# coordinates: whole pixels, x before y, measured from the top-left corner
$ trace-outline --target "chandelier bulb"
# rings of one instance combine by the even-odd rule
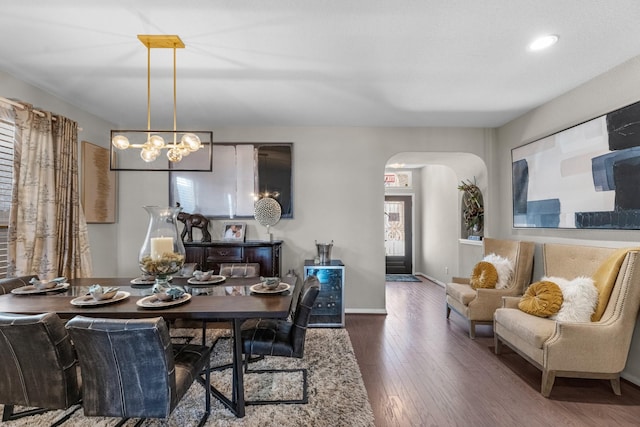
[[[117,135],[112,138],[112,143],[114,147],[118,149],[123,150],[128,148],[130,144],[129,140],[126,136],[122,135]]]
[[[146,162],[154,162],[160,153],[160,151],[159,150],[153,147],[144,147],[146,148],[142,148],[140,155],[142,159]]]
[[[181,144],[181,145],[177,146],[180,148],[177,148],[180,152],[183,157],[184,157],[188,156],[191,152],[191,150],[186,146]]]
[[[191,133],[185,133],[181,138],[181,143],[185,145],[191,152],[195,152],[201,148],[201,141],[199,137],[195,134]]]
[[[167,154],[167,158],[172,162],[177,162],[181,161],[183,156],[179,149],[173,148],[172,148],[168,150]]]
[[[149,138],[148,143],[153,147],[159,149],[163,148],[165,146],[165,142],[163,138],[161,136],[157,135],[153,135]]]

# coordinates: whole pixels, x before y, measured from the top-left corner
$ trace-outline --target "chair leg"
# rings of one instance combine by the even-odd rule
[[[475,321],[469,321],[469,336],[471,339],[475,339],[475,329],[476,325]]]
[[[121,427],[130,419],[128,418],[124,418],[120,420],[114,427]],[[143,418],[139,420],[135,425],[138,426],[146,419]]]
[[[212,371],[219,371],[228,369],[233,367],[233,363],[232,362],[223,365],[215,366],[209,369]],[[247,362],[249,363],[253,363],[260,360],[264,359],[264,355],[260,355],[252,357],[245,355],[245,360],[249,358]],[[215,348],[215,346],[219,340],[230,340],[231,337],[224,336],[222,337],[218,337],[214,343],[213,342],[212,348]],[[246,364],[245,366],[245,373],[246,371]]]
[[[615,378],[610,379],[610,381],[614,394],[620,396],[621,394],[620,381],[620,377],[618,376]]]
[[[245,400],[245,405],[257,405],[280,404],[308,404],[308,376],[307,369],[303,368],[295,369],[263,369],[247,370],[245,367],[245,372],[250,373],[262,374],[269,373],[280,373],[287,372],[292,373],[297,372],[301,372],[303,377],[302,392],[302,399],[278,400]]]
[[[549,397],[555,380],[555,371],[543,370],[542,380],[541,385],[541,394],[545,397]]]
[[[57,427],[61,425],[69,419],[77,410],[81,408],[82,404],[78,404],[71,410],[70,410],[66,413],[59,419],[50,426],[52,427]]]
[[[450,318],[451,308],[447,303],[446,308],[446,319],[449,319]]]
[[[14,420],[28,416],[40,414],[50,411],[48,409],[41,408],[31,409],[19,412],[14,412],[14,405],[5,405],[4,408],[2,420],[3,422],[7,421]]]
[[[210,386],[211,383],[210,378],[210,371],[211,373],[210,364],[210,355],[208,356],[205,368],[205,378],[203,386],[205,393],[205,411],[197,427],[203,427],[205,424],[209,416],[211,411],[210,406],[211,406],[210,401],[211,403]]]
[[[497,355],[501,354],[502,348],[502,343],[496,334],[494,332],[494,353]]]

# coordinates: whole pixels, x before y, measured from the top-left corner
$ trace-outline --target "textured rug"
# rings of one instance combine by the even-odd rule
[[[388,282],[420,282],[421,280],[415,276],[410,274],[386,274],[385,277],[385,281]]]
[[[271,426],[296,427],[300,426],[329,427],[341,426],[374,427],[374,419],[372,411],[347,331],[343,329],[327,329],[313,328],[308,330],[304,357],[300,359],[268,357],[250,366],[257,368],[308,368],[309,404],[265,405],[247,406],[245,418],[238,419],[216,399],[212,397],[212,409],[206,426]],[[298,399],[301,395],[302,377],[297,374],[250,374],[245,374],[245,399],[284,398]],[[204,388],[195,382],[167,420],[148,419],[143,426],[196,426],[204,410]],[[63,411],[53,411],[43,414],[3,423],[2,426],[48,426],[61,415]],[[114,425],[117,420],[113,418],[84,417],[81,408],[63,426],[105,427]],[[219,340],[212,356],[212,366],[221,365],[231,360],[230,340]],[[212,383],[229,397],[231,386],[231,369],[220,372],[212,372]],[[201,332],[195,329],[172,329],[172,335],[179,336],[192,335],[195,342],[200,342]],[[218,336],[228,334],[223,330],[208,330],[207,335],[208,342],[212,342]],[[135,424],[136,419],[130,419],[126,425],[131,426]]]

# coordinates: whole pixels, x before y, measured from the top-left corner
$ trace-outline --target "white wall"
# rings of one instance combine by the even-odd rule
[[[637,246],[640,241],[640,231],[628,230],[528,229],[512,229],[511,162],[510,149],[604,114],[640,100],[640,56],[627,62],[559,97],[500,128],[497,133],[496,163],[499,167],[499,190],[493,193],[497,198],[497,204],[500,208],[498,218],[502,219],[497,225],[500,234],[510,238],[533,241],[538,243],[553,242],[611,247]],[[633,340],[628,364],[623,376],[640,385],[640,328],[636,327],[636,335]],[[534,280],[539,279],[544,271],[541,261],[534,264]],[[541,260],[540,245],[537,244],[536,259]]]
[[[457,274],[458,268],[458,244],[460,217],[456,214],[459,210],[458,177],[452,168],[444,165],[426,165],[423,170],[423,193],[424,207],[421,220],[423,224],[422,249],[423,257],[422,262],[423,270],[429,277],[444,283],[448,282],[451,276]]]
[[[383,312],[385,308],[384,295],[384,269],[383,210],[384,192],[383,177],[386,161],[395,153],[407,151],[458,152],[469,151],[481,156],[485,149],[485,132],[481,129],[345,128],[214,128],[215,141],[239,142],[266,141],[294,142],[294,218],[282,220],[272,228],[274,238],[284,240],[283,253],[283,270],[294,269],[301,274],[304,260],[314,257],[316,249],[314,241],[334,241],[332,257],[343,261],[346,266],[346,307],[351,312]],[[120,207],[129,213],[121,216],[117,232],[120,241],[129,241],[129,245],[119,244],[119,274],[125,276],[137,274],[137,252],[146,230],[146,215],[141,206],[147,203],[158,204],[167,203],[167,180],[164,174],[121,172],[120,177]],[[262,231],[253,220],[248,220],[247,239],[259,239]],[[220,226],[220,221],[213,221],[213,235]],[[450,193],[457,197],[455,185]]]
[[[294,269],[301,274],[304,260],[313,257],[316,249],[314,241],[335,241],[332,256],[343,260],[346,265],[346,308],[353,312],[384,312],[384,270],[383,209],[384,194],[383,175],[386,162],[393,155],[400,152],[439,153],[470,153],[483,160],[491,150],[491,140],[484,129],[462,128],[219,128],[213,129],[215,140],[221,142],[294,142],[294,218],[280,221],[273,229],[274,238],[284,240],[282,270]],[[118,223],[111,225],[93,225],[89,227],[95,275],[130,277],[139,274],[137,263],[138,252],[146,231],[148,219],[142,206],[149,204],[163,205],[168,203],[168,176],[161,172],[118,172]],[[25,84],[5,74],[0,74],[0,96],[20,99],[42,108],[63,114],[78,122],[83,129],[80,138],[107,147],[111,125],[34,87]],[[247,239],[258,239],[263,232],[253,220],[248,220]],[[211,233],[216,234],[220,227],[220,221],[213,221]],[[455,186],[451,193],[456,195]]]

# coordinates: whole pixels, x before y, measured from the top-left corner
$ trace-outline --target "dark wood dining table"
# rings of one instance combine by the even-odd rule
[[[276,295],[251,293],[250,287],[261,280],[254,278],[227,278],[223,283],[207,286],[190,286],[186,278],[176,277],[171,282],[172,286],[182,287],[192,295],[189,301],[180,305],[166,307],[144,308],[137,305],[137,301],[152,294],[152,284],[131,284],[131,278],[83,278],[69,280],[70,286],[64,291],[41,294],[18,295],[14,294],[0,295],[0,312],[6,312],[22,314],[36,314],[55,311],[61,318],[67,319],[80,315],[92,317],[129,318],[162,317],[166,320],[183,319],[206,321],[227,321],[231,323],[233,355],[232,395],[230,399],[212,386],[210,392],[238,417],[245,417],[245,407],[242,358],[242,349],[240,335],[242,323],[249,318],[284,318],[288,316],[292,300],[292,294],[297,281],[296,277],[286,277],[281,280],[291,286],[290,291]],[[104,286],[118,286],[120,290],[131,293],[128,298],[113,303],[91,306],[78,306],[71,303],[73,299],[87,294],[89,287],[92,283]]]

